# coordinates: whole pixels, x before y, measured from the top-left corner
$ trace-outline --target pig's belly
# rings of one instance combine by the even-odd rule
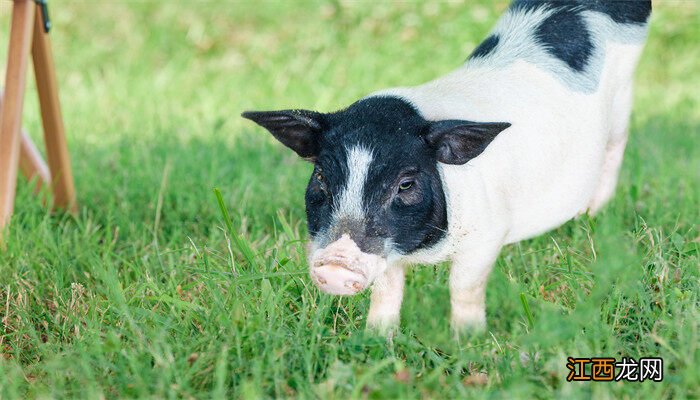
[[[533,237],[552,229],[585,212],[599,184],[605,155],[604,145],[591,141],[587,143],[578,143],[571,148],[585,149],[587,145],[589,151],[581,152],[573,159],[562,161],[558,160],[533,166],[532,173],[524,175],[518,185],[519,190],[510,200],[508,208],[510,224],[506,242],[511,243]]]
[[[606,144],[609,138],[608,124],[603,118],[596,105],[581,101],[575,106],[582,111],[568,119],[558,119],[552,123],[533,124],[528,121],[513,126],[518,128],[504,137],[481,167],[492,193],[490,197],[503,196],[503,209],[497,209],[497,218],[502,219],[508,227],[507,242],[514,242],[535,236],[560,225],[585,211],[598,186],[604,163]]]

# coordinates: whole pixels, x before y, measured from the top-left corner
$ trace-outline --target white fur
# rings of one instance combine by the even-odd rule
[[[334,222],[344,218],[348,218],[358,220],[364,220],[365,215],[363,196],[365,183],[369,169],[373,159],[372,151],[359,146],[347,149],[347,168],[348,174],[346,182],[346,186],[341,193],[337,204],[334,210]]]
[[[506,34],[513,21],[528,16],[506,15],[495,29],[501,34],[500,52],[510,49],[511,53],[499,53],[469,62],[461,68],[443,77],[417,87],[391,89],[374,94],[399,96],[410,102],[429,120],[457,119],[490,122],[510,122],[512,126],[499,134],[482,154],[464,165],[439,165],[448,207],[448,235],[442,242],[431,248],[406,256],[395,253],[389,255],[388,264],[453,262],[450,283],[452,298],[452,321],[455,328],[484,325],[484,289],[489,273],[502,246],[541,234],[588,210],[596,211],[612,196],[623,155],[632,100],[631,90],[634,70],[643,45],[645,27],[617,24],[602,14],[586,13],[597,47],[590,68],[579,75],[546,53],[529,39]],[[404,274],[387,274],[372,298],[370,326],[382,326],[398,319]],[[530,25],[521,23],[514,34],[527,34]],[[548,11],[538,11],[535,21],[546,17]],[[612,37],[611,31],[626,33]]]
[[[390,267],[381,275],[376,279],[372,287],[371,302],[369,313],[367,319],[367,325],[380,331],[384,332],[399,324],[400,309],[403,297],[404,282],[405,278],[403,265],[395,264]]]
[[[599,183],[595,193],[589,205],[588,209],[591,214],[597,213],[613,195],[616,187],[619,172],[623,159],[624,152],[627,140],[626,133],[624,137],[618,140],[612,140],[607,146],[603,165]]]

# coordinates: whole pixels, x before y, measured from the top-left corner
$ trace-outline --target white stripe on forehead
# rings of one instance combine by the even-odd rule
[[[345,187],[340,194],[338,203],[336,203],[333,214],[334,220],[337,221],[342,218],[350,218],[358,220],[364,219],[365,213],[363,202],[364,187],[367,177],[369,168],[373,159],[373,155],[371,151],[359,145],[351,148],[347,149],[347,168],[348,174]]]

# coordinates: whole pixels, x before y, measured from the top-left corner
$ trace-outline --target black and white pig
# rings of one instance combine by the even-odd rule
[[[306,208],[311,241],[308,255],[311,279],[326,293],[349,296],[372,287],[367,327],[384,330],[398,324],[404,285],[405,266],[450,261],[451,325],[456,330],[485,327],[485,284],[501,247],[545,232],[584,212],[595,213],[613,195],[626,143],[632,99],[633,74],[646,37],[652,1],[533,1],[515,0],[488,36],[461,67],[448,75],[419,86],[390,89],[371,94],[340,111],[329,113],[301,110],[246,112],[242,115],[269,130],[278,140],[315,166],[306,191]]]

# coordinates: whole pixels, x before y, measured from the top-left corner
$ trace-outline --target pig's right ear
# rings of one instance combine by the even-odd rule
[[[323,114],[317,112],[305,110],[283,110],[279,111],[249,111],[242,113],[242,117],[252,120],[269,131],[273,136],[283,144],[294,151],[301,157],[309,161],[314,161],[318,153],[318,137],[322,131],[324,126],[324,118]]]
[[[511,126],[511,124],[502,122],[492,123],[476,122],[460,120],[444,120],[431,123],[428,132],[424,136],[424,140],[435,149],[438,161],[445,164],[462,165],[481,154],[497,135],[504,130]]]

